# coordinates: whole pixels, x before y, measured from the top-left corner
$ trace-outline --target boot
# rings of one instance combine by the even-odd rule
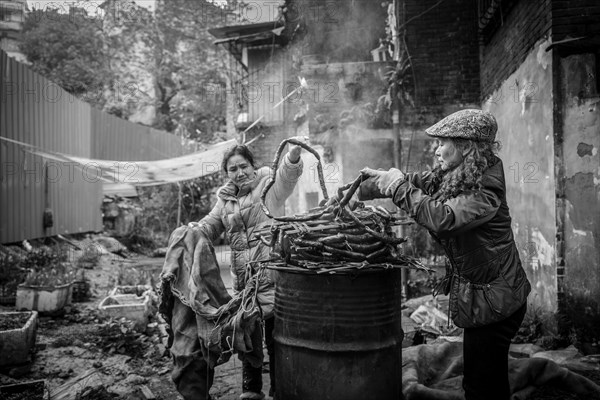
[[[264,319],[265,339],[265,343],[267,348],[267,352],[269,357],[269,367],[270,383],[269,397],[275,398],[276,387],[275,376],[275,369],[276,367],[275,363],[274,344],[273,332],[274,328],[274,318]]]
[[[249,362],[245,361],[243,363],[243,377],[242,394],[239,399],[262,399],[266,396],[262,392],[262,367],[253,367]]]

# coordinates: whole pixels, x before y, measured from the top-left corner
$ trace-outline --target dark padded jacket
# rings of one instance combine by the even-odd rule
[[[407,212],[419,224],[425,227],[444,248],[452,267],[453,278],[459,277],[474,284],[472,287],[485,289],[485,296],[482,296],[496,315],[488,316],[480,316],[486,324],[508,317],[525,303],[531,288],[521,264],[511,228],[511,219],[506,200],[505,178],[501,159],[496,158],[496,163],[486,170],[482,178],[482,189],[466,191],[455,197],[442,202],[438,200],[432,190],[432,172],[405,175],[406,179],[395,191],[393,200],[396,205]],[[473,310],[464,310],[457,300],[459,284],[453,281],[450,291],[450,312],[457,326],[465,325],[465,319],[474,318],[463,314],[469,314]]]

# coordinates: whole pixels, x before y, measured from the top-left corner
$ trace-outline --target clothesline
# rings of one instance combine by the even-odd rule
[[[223,155],[228,148],[236,144],[236,140],[232,139],[212,145],[207,150],[173,158],[150,161],[126,161],[104,160],[81,157],[53,151],[5,137],[0,137],[0,140],[20,146],[26,151],[30,153],[58,163],[69,163],[86,170],[88,176],[94,176],[106,183],[124,183],[136,186],[149,186],[184,181],[219,172]]]

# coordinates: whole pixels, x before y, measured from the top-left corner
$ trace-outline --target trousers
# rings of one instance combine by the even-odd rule
[[[520,309],[504,320],[484,326],[464,329],[463,355],[464,361],[464,372],[463,385],[466,400],[509,400],[511,394],[508,377],[508,356],[510,343],[517,332],[524,318],[527,307],[525,303]]]
[[[171,326],[173,333],[173,343],[170,349],[173,361],[173,369],[171,373],[171,378],[175,385],[178,392],[182,395],[185,400],[210,400],[209,391],[213,383],[214,377],[214,369],[210,367],[204,357],[203,346],[198,337],[198,332],[196,324],[196,316],[193,310],[175,298],[173,308]]]
[[[242,360],[243,382],[242,392],[248,392],[261,393],[263,385],[262,378],[262,367],[255,367],[249,362],[242,357],[240,357]],[[269,372],[271,385],[270,388],[269,395],[273,396],[275,392],[275,382],[274,373],[275,369],[274,346],[273,334],[274,324],[274,318],[272,317],[264,320],[264,340],[266,345],[269,358]],[[262,334],[260,342],[262,345]]]
[[[175,298],[172,315],[171,326],[173,333],[173,343],[170,349],[173,362],[173,369],[170,375],[178,392],[187,400],[211,400],[209,392],[214,380],[214,368],[211,368],[205,358],[206,350],[198,337],[198,331],[196,323],[196,315],[193,310]],[[255,367],[241,354],[243,376],[242,383],[242,391],[260,393],[263,385],[262,378],[262,366]],[[269,370],[271,381],[270,395],[273,396],[275,390],[274,369],[274,342],[273,338],[274,318],[264,320],[265,330],[265,341],[269,358],[270,366]],[[253,339],[254,344],[262,350],[262,334],[261,330],[256,330]]]

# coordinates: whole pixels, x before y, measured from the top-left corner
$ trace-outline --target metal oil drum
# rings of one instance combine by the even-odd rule
[[[395,400],[401,399],[401,347],[403,335],[401,324],[401,278],[399,269],[359,270],[351,273],[317,274],[312,271],[286,271],[279,269],[273,271],[275,280],[275,327],[274,331],[276,399],[289,400]]]

